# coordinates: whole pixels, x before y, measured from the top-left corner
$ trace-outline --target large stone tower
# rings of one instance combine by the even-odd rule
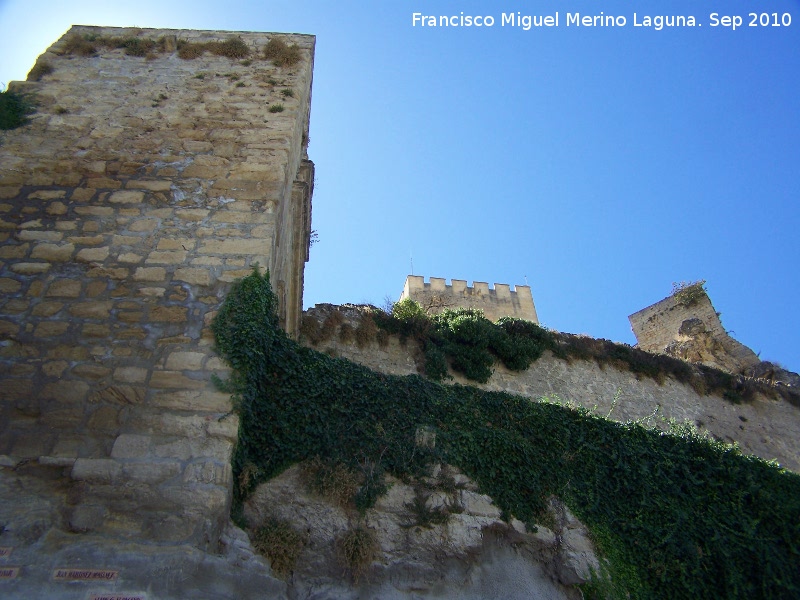
[[[239,428],[227,394],[216,391],[210,376],[226,369],[213,352],[209,324],[231,282],[259,265],[270,270],[283,324],[290,334],[297,333],[302,300],[304,262],[308,259],[313,167],[306,154],[315,38],[311,36],[211,31],[149,30],[75,26],[40,57],[27,82],[13,83],[10,90],[31,95],[38,108],[28,125],[0,133],[0,521],[5,532],[0,546],[13,547],[17,560],[44,552],[41,543],[56,533],[213,549],[228,518],[232,488],[230,454]]]

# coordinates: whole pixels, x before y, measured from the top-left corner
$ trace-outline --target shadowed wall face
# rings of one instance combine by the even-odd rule
[[[213,351],[209,324],[231,282],[258,266],[270,269],[274,288],[279,291],[281,322],[292,336],[297,333],[302,302],[303,268],[308,256],[313,167],[306,154],[315,39],[311,36],[211,31],[147,30],[74,26],[38,59],[36,73],[40,80],[14,83],[10,88],[34,96],[39,107],[28,125],[0,134],[0,449],[0,467],[14,467],[23,462],[61,468],[69,476],[66,484],[45,494],[64,503],[52,513],[52,526],[71,531],[123,532],[128,537],[214,546],[228,515],[231,490],[230,452],[237,435],[238,418],[229,415],[229,395],[216,391],[209,376],[227,371]],[[294,49],[295,62],[266,59],[263,49],[273,38]],[[5,525],[25,516],[2,513]],[[5,468],[0,477],[17,477]]]

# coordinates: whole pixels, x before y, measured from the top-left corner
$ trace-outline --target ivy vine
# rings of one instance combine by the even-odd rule
[[[365,510],[384,491],[383,472],[403,478],[425,474],[434,462],[451,463],[475,481],[509,517],[514,516],[532,526],[543,516],[549,497],[558,495],[589,528],[608,566],[604,587],[595,582],[584,591],[622,598],[796,598],[800,593],[800,477],[769,462],[741,454],[736,448],[697,435],[690,426],[666,433],[634,424],[618,424],[583,410],[460,385],[443,385],[418,376],[397,377],[376,373],[344,359],[336,359],[294,343],[277,327],[276,302],[267,277],[255,272],[234,285],[212,326],[218,349],[235,370],[228,389],[234,390],[241,426],[232,465],[237,482],[234,491],[234,517],[240,517],[241,504],[255,487],[295,463],[320,455],[363,474],[357,502]],[[414,436],[421,427],[436,434],[436,446],[417,446]],[[473,315],[463,315],[457,326],[475,335]]]

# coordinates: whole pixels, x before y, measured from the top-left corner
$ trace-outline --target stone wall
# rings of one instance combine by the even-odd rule
[[[679,295],[670,296],[629,316],[629,320],[638,343],[638,347],[648,352],[666,353],[692,362],[701,363],[733,373],[744,373],[759,364],[759,359],[753,351],[728,335],[721,322],[707,294],[701,292],[689,301],[682,301]]]
[[[796,442],[800,434],[800,409],[784,401],[760,397],[751,403],[733,404],[717,396],[700,396],[690,387],[669,378],[661,385],[647,378],[638,379],[634,374],[609,367],[601,368],[594,362],[575,360],[569,364],[547,352],[524,372],[511,372],[499,363],[495,365],[493,375],[486,385],[477,384],[453,373],[453,382],[496,391],[505,391],[538,400],[543,397],[585,407],[600,414],[622,422],[642,420],[656,426],[663,426],[668,418],[693,424],[698,428],[730,443],[737,442],[743,452],[767,459],[775,459],[786,468],[800,473],[800,449]],[[419,372],[417,364],[422,362],[421,351],[412,339],[405,344],[392,335],[384,347],[374,341],[361,347],[350,341],[343,343],[336,333],[330,339],[320,342],[315,348],[353,361],[380,372],[397,375],[415,374]],[[356,329],[364,309],[356,306],[318,305],[305,313],[323,323],[331,310],[339,310],[348,324]]]
[[[105,28],[78,26],[47,50],[36,63],[52,68],[37,81],[13,83],[11,89],[34,95],[39,106],[29,125],[0,135],[0,546],[14,548],[14,557],[43,553],[43,540],[75,535],[214,549],[228,520],[232,485],[230,454],[238,432],[238,417],[231,415],[229,395],[216,391],[210,375],[227,371],[213,351],[209,324],[232,281],[258,266],[269,268],[281,302],[281,318],[288,332],[297,333],[301,307],[304,263],[308,256],[313,166],[306,154],[315,38],[307,35],[278,35],[287,43],[299,46],[301,61],[281,68],[264,58],[262,47],[277,34]],[[101,46],[89,57],[65,52],[73,37],[163,39],[161,49],[144,58]],[[182,42],[224,41],[235,35],[252,50],[247,61],[206,53],[188,61],[175,52]]]
[[[472,287],[468,287],[466,281],[453,279],[450,285],[446,285],[446,279],[431,277],[429,283],[424,283],[424,277],[408,275],[400,299],[410,298],[420,303],[426,311],[436,313],[445,308],[469,308],[482,310],[487,319],[494,321],[505,316],[527,320],[535,323],[539,323],[533,300],[530,287],[518,284],[512,292],[509,285],[495,283],[492,290],[486,282],[474,282]]]

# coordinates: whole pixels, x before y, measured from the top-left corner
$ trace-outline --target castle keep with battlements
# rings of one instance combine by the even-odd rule
[[[538,324],[538,319],[530,287],[526,285],[517,285],[512,292],[508,284],[495,284],[492,290],[486,282],[474,282],[472,287],[468,287],[466,281],[454,279],[447,286],[444,278],[431,277],[429,283],[424,283],[424,277],[408,275],[400,299],[410,298],[416,301],[429,312],[438,312],[445,308],[469,308],[482,310],[486,318],[494,322],[505,316],[531,321]]]

